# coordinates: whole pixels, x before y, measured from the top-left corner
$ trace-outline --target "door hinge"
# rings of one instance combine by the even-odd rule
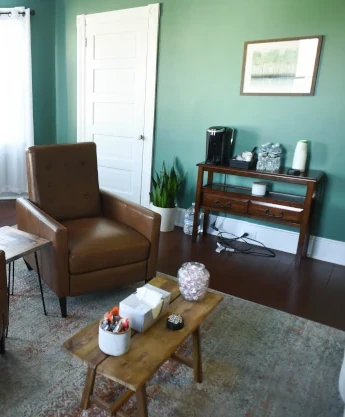
[[[88,41],[87,43],[87,38],[85,38],[85,47],[87,47]]]

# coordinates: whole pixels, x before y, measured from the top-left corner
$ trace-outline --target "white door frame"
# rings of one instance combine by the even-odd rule
[[[154,136],[155,112],[157,60],[160,5],[161,4],[157,3],[142,7],[122,10],[127,13],[132,11],[135,13],[139,9],[146,10],[148,15],[148,39],[147,62],[147,73],[146,86],[145,109],[144,141],[143,154],[142,181],[141,194],[141,206],[149,207],[150,200],[149,196],[151,184],[152,163]],[[103,16],[109,16],[113,13],[118,15],[121,10],[117,10],[104,13],[100,13],[89,15],[78,15],[77,18],[77,142],[85,142],[85,88],[86,74],[85,70],[86,54],[86,17],[89,19],[93,17],[100,18]]]

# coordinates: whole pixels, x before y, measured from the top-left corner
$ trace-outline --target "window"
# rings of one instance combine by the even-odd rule
[[[27,190],[25,163],[25,149],[33,144],[32,84],[31,61],[30,11],[23,8],[14,9],[0,9],[0,79],[1,83],[0,92],[0,196],[6,193],[21,193]]]

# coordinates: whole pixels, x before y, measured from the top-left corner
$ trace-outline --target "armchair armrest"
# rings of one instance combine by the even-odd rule
[[[161,216],[158,214],[137,204],[128,201],[103,190],[100,190],[102,207],[104,216],[111,218],[127,225],[143,235],[151,242],[159,236]]]
[[[137,204],[128,201],[103,190],[100,190],[102,208],[104,216],[108,217],[125,224],[140,233],[150,241],[151,245],[150,253],[148,261],[147,279],[151,279],[155,276],[157,267],[158,253],[160,230],[161,216],[156,213]]]
[[[58,297],[64,297],[69,295],[68,251],[67,229],[28,200],[21,198],[16,200],[16,213],[18,229],[46,239],[52,244],[41,249],[40,254],[42,279],[51,287]]]

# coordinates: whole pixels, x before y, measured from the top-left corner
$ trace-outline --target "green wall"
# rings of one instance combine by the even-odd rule
[[[286,165],[291,165],[294,147],[299,139],[311,140],[311,168],[325,170],[328,178],[321,216],[314,231],[319,236],[345,241],[345,223],[342,219],[345,209],[343,183],[345,179],[344,159],[345,147],[345,79],[344,75],[345,61],[345,0],[333,0],[327,3],[323,0],[245,0],[163,0],[160,32],[155,149],[154,167],[159,168],[163,160],[172,161],[172,154],[177,156],[187,172],[187,180],[181,205],[187,207],[194,198],[196,175],[195,164],[203,160],[205,151],[205,131],[207,127],[217,124],[232,126],[238,130],[235,151],[247,150],[260,143],[270,141],[283,143],[287,151]],[[239,95],[242,64],[243,47],[244,41],[310,35],[325,35],[315,94],[311,97],[251,97]],[[147,5],[147,0],[56,0],[56,46],[57,142],[74,142],[76,138],[76,15]]]
[[[32,44],[33,89],[34,124],[35,134],[35,144],[48,144],[55,143],[56,138],[55,115],[55,46],[55,0],[0,0],[0,8],[24,6],[35,10],[36,14],[31,20]]]

